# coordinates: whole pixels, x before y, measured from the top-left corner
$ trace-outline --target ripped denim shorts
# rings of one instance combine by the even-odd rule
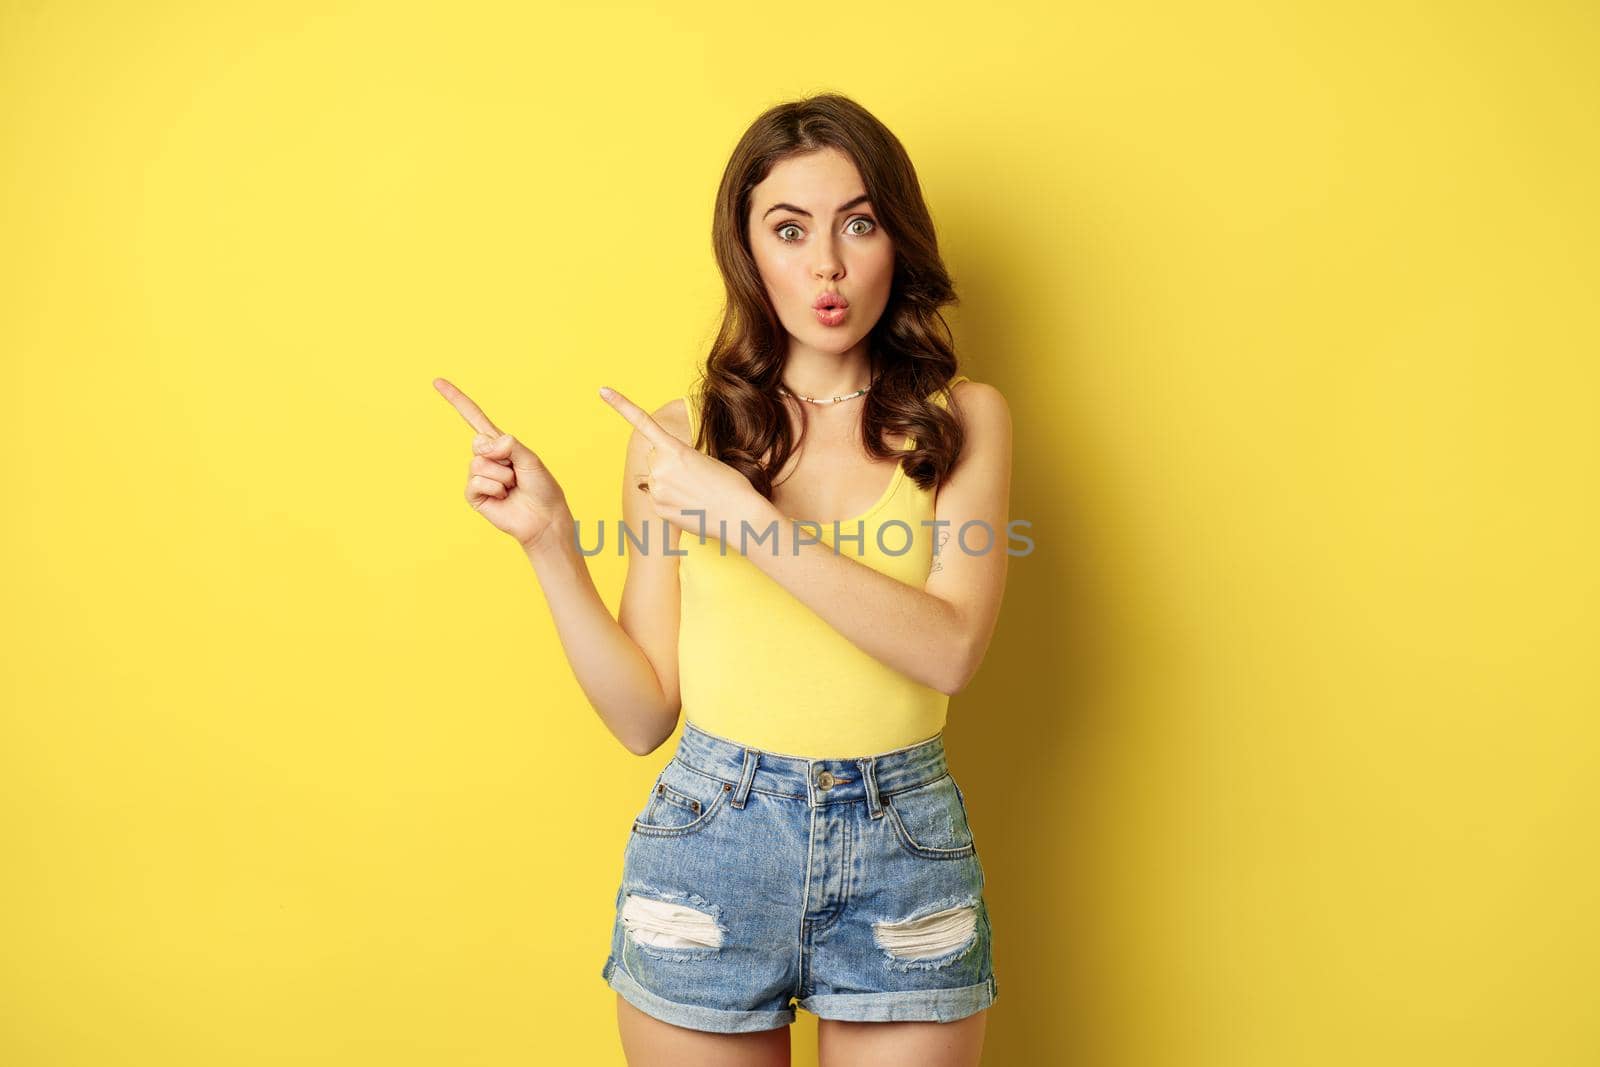
[[[826,1020],[951,1022],[987,1008],[998,994],[991,963],[991,929],[982,893],[985,880],[966,815],[964,797],[948,769],[941,735],[908,747],[862,758],[811,759],[756,750],[700,730],[687,720],[674,754],[660,773],[628,835],[611,945],[601,976],[624,998],[651,1016],[686,1028],[719,1032],[761,1031],[793,1023],[796,1005]]]

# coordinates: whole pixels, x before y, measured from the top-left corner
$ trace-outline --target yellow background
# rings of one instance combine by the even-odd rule
[[[76,4],[0,4],[0,350],[6,370],[3,727],[0,743],[0,1060],[12,1065],[621,1063],[604,961],[627,826],[669,748],[636,760],[608,735],[572,679],[530,566],[462,500],[471,431],[429,384],[445,375],[550,462],[580,517],[616,520],[627,425],[595,393],[607,383],[649,408],[683,391],[710,338],[722,292],[707,242],[712,195],[733,141],[766,105],[822,88],[850,93],[898,132],[916,163],[964,304],[950,314],[967,372],[1007,393],[1017,428],[1013,515],[1035,523],[983,672],[952,704],[948,740],[987,869],[999,983],[986,1062],[1143,1067],[1597,1063],[1597,609],[1596,14],[1589,3],[904,4],[866,9],[716,5]],[[624,572],[609,552],[591,570],[613,608]],[[797,1063],[815,1048],[815,1019],[801,1015]]]

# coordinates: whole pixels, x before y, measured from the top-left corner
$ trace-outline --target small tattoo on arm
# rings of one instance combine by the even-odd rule
[[[950,535],[948,530],[941,532],[940,538],[937,546],[935,550],[929,574],[938,572],[942,570],[942,549],[947,542]]]

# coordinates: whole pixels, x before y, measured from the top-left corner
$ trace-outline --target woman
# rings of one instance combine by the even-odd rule
[[[622,491],[630,562],[617,620],[592,586],[561,488],[532,451],[495,428],[473,402],[441,378],[436,384],[478,432],[466,495],[474,508],[526,548],[581,686],[609,729],[634,754],[653,753],[685,718],[682,736],[630,830],[605,977],[617,994],[619,1029],[630,1064],[786,1064],[795,1005],[819,1016],[821,1063],[977,1064],[995,990],[981,864],[941,740],[948,701],[976,672],[993,632],[1004,587],[1011,448],[1009,409],[999,391],[961,376],[939,308],[956,300],[912,166],[900,142],[864,108],[834,93],[779,105],[757,118],[733,151],[716,200],[712,241],[729,294],[723,324],[696,388],[648,413],[609,389],[601,393],[632,426]]]

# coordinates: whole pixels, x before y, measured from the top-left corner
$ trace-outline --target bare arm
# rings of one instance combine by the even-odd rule
[[[629,564],[618,617],[614,619],[597,592],[582,554],[575,548],[571,516],[557,523],[526,551],[556,625],[561,644],[582,690],[609,730],[632,752],[642,756],[656,749],[675,727],[679,712],[677,643],[679,611],[677,557],[665,554],[659,542],[665,525],[650,507],[648,496],[634,488],[644,470],[650,442],[636,430],[629,439],[623,481],[623,517],[637,537],[649,536],[648,553],[629,552]],[[682,402],[675,400],[656,410],[652,416],[681,439],[687,434]],[[681,532],[673,527],[668,543],[676,550]]]
[[[750,547],[746,557],[863,651],[905,675],[948,695],[960,691],[978,670],[995,629],[1007,574],[1007,519],[1012,456],[1012,428],[1008,405],[999,390],[981,382],[957,384],[952,394],[967,427],[966,443],[962,456],[937,494],[935,519],[948,525],[934,527],[936,556],[924,589],[907,585],[850,557],[851,548],[842,546],[838,554],[826,544],[805,544],[795,551],[789,520],[764,498],[751,532],[759,533],[775,520],[780,534],[776,552],[768,542]],[[982,548],[990,535],[976,524],[966,532],[969,553],[959,546],[962,525],[977,519],[989,524],[993,539],[986,552]],[[730,548],[737,548],[737,536],[730,527]],[[876,536],[868,522],[865,536]]]

